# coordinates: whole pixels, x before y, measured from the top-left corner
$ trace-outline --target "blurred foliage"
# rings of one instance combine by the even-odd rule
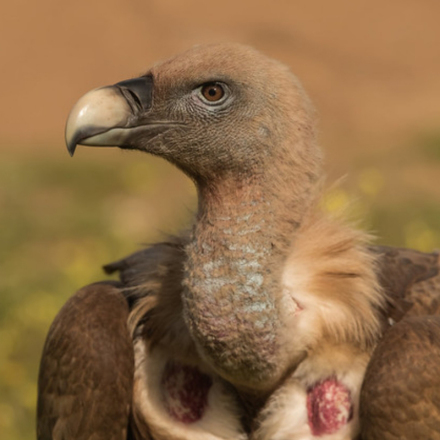
[[[175,232],[182,223],[187,222],[192,210],[184,207],[195,199],[191,182],[160,159],[139,160],[140,155],[127,155],[124,161],[119,154],[117,160],[84,161],[77,157],[72,161],[67,158],[59,161],[48,158],[35,159],[7,158],[0,163],[0,344],[0,439],[25,440],[35,439],[36,384],[40,357],[46,333],[52,320],[67,298],[83,285],[105,278],[100,267],[140,248],[139,237],[146,242],[162,239],[165,232]]]
[[[427,135],[422,136],[421,144],[423,149],[425,153],[429,158],[433,160],[440,161],[440,131],[435,133],[431,133]]]
[[[53,318],[67,298],[81,286],[104,278],[100,265],[119,258],[139,248],[139,239],[148,242],[160,239],[164,232],[172,233],[189,221],[195,200],[194,188],[188,180],[161,160],[137,155],[118,155],[116,159],[82,159],[87,155],[78,155],[73,162],[67,159],[10,157],[0,163],[0,371],[0,439],[29,440],[35,438],[36,385],[39,361],[46,333]],[[336,210],[350,203],[354,216],[362,219],[362,226],[378,234],[380,243],[413,247],[427,251],[440,246],[440,207],[417,194],[396,198],[380,196],[390,183],[388,174],[374,167],[361,167],[353,182],[335,186],[328,191],[324,202],[329,210]],[[426,144],[426,152],[439,152],[439,143]]]
[[[385,176],[376,168],[366,168],[360,171],[356,184],[348,188],[343,184],[333,187],[327,191],[323,200],[324,206],[328,212],[346,212],[349,218],[360,224],[361,228],[368,231],[376,238],[375,243],[412,248],[425,252],[440,251],[440,205],[432,201],[427,197],[422,198],[413,196],[403,200],[399,197],[394,203],[388,199],[380,199],[381,191],[386,181]]]

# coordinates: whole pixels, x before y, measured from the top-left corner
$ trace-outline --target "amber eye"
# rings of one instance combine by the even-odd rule
[[[205,99],[210,102],[214,102],[218,101],[222,99],[225,93],[223,88],[220,84],[214,83],[209,83],[202,86],[201,91],[202,94]]]

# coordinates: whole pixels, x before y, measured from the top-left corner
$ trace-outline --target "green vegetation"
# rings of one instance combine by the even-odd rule
[[[165,231],[174,231],[189,219],[190,209],[184,208],[194,199],[192,184],[166,163],[157,159],[139,161],[139,155],[134,154],[112,160],[95,162],[78,159],[57,161],[49,158],[37,159],[5,159],[0,165],[0,352],[0,438],[11,440],[35,439],[36,383],[41,352],[50,323],[67,298],[83,285],[105,278],[101,268],[103,264],[118,259],[141,247],[140,241],[147,242],[160,239]]]
[[[100,265],[119,258],[139,248],[141,242],[147,243],[159,239],[167,232],[173,232],[189,220],[195,199],[192,184],[178,172],[160,160],[139,155],[104,154],[96,160],[80,151],[75,160],[57,160],[47,156],[38,159],[17,157],[3,159],[0,165],[0,397],[0,438],[11,440],[30,440],[35,438],[36,384],[39,360],[46,333],[53,318],[66,299],[82,285],[104,278]],[[354,197],[353,211],[356,216],[364,219],[362,224],[379,235],[380,242],[429,250],[440,246],[440,207],[419,194],[385,199],[380,195],[388,183],[383,172],[374,168],[364,168],[357,173],[356,182],[329,190],[325,203],[329,210],[338,209]],[[429,151],[440,151],[437,147],[427,147]]]
[[[426,156],[430,159],[435,160],[440,162],[440,133],[438,132],[436,133],[432,133],[428,135],[423,136],[422,140],[423,150]]]

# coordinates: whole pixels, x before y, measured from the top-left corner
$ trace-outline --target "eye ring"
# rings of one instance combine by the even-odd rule
[[[221,104],[227,99],[228,95],[228,91],[227,87],[223,84],[218,82],[208,82],[199,86],[198,91],[199,99],[204,103],[213,106]]]

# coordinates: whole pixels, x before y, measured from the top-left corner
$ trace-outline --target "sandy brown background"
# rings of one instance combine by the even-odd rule
[[[3,4],[0,30],[2,101],[0,112],[1,136],[4,141],[25,142],[60,142],[67,112],[79,95],[93,87],[143,72],[152,63],[197,43],[222,40],[230,40],[252,45],[289,65],[303,82],[319,109],[327,137],[338,136],[349,137],[354,149],[362,147],[372,139],[389,138],[394,145],[399,136],[437,128],[440,114],[440,3],[435,0],[382,0],[354,1],[348,0],[238,1],[206,2],[198,0],[123,0],[62,2],[55,0],[19,0]]]
[[[331,203],[338,205],[353,197],[360,200],[357,212],[378,235],[380,241],[427,250],[440,246],[440,2],[436,0],[290,0],[254,1],[225,0],[221,2],[194,0],[111,0],[103,1],[17,0],[1,3],[0,26],[0,273],[0,438],[12,440],[34,439],[34,419],[38,362],[47,329],[59,307],[77,287],[100,278],[100,265],[137,248],[138,243],[157,239],[161,230],[173,230],[188,217],[187,212],[194,204],[194,191],[178,172],[156,160],[136,153],[126,155],[115,149],[79,149],[73,161],[68,156],[63,139],[65,118],[74,102],[89,89],[142,74],[151,64],[200,42],[233,41],[249,44],[289,65],[305,85],[320,114],[321,141],[327,154],[327,170],[330,182],[347,173],[345,186],[334,191]]]

